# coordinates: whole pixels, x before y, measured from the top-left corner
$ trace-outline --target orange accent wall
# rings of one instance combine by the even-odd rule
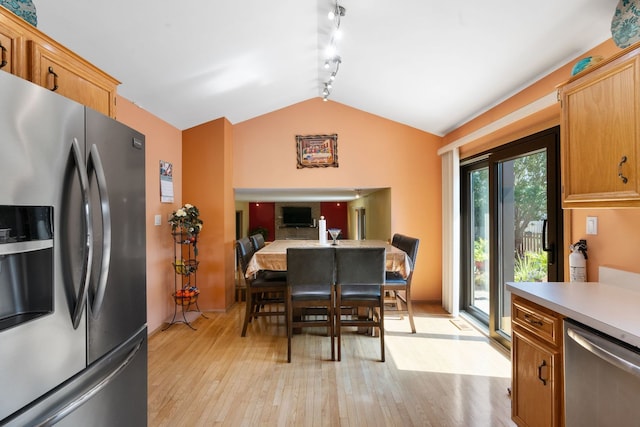
[[[235,302],[234,281],[235,202],[232,183],[233,129],[228,120],[222,118],[202,124],[184,131],[182,135],[182,144],[184,167],[182,172],[183,180],[183,201],[198,206],[203,222],[203,229],[199,237],[199,253],[198,258],[200,262],[197,274],[198,287],[201,291],[198,303],[201,310],[225,310]]]
[[[413,278],[412,296],[417,300],[441,301],[441,263],[441,161],[436,152],[442,142],[440,137],[332,101],[324,102],[320,97],[295,104],[277,111],[234,125],[233,188],[391,188],[391,231],[415,236],[421,239],[420,253]],[[333,134],[338,134],[338,168],[296,169],[296,135]]]
[[[181,131],[156,117],[122,97],[117,98],[118,109],[117,120],[145,134],[146,222],[147,319],[149,333],[161,328],[164,322],[170,319],[174,311],[174,304],[171,296],[174,286],[174,277],[171,262],[173,258],[173,241],[170,227],[167,221],[169,214],[181,206],[182,192],[182,136]],[[159,160],[168,161],[173,164],[175,202],[170,204],[160,203]],[[163,223],[159,226],[154,226],[155,215],[160,215]]]

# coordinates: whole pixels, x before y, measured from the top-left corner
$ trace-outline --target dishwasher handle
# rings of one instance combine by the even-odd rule
[[[594,334],[584,331],[568,327],[566,331],[569,338],[585,349],[606,362],[635,376],[640,378],[640,366],[630,360],[620,353],[632,352],[612,342],[606,341]]]

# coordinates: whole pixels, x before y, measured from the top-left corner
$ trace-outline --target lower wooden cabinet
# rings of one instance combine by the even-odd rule
[[[514,296],[512,302],[512,418],[519,426],[540,427],[554,427],[563,425],[562,324],[562,317],[552,311],[523,299]]]

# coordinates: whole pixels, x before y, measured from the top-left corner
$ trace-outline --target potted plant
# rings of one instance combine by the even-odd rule
[[[185,205],[173,212],[168,221],[171,225],[173,236],[185,234],[190,242],[194,245],[194,251],[197,256],[197,236],[203,228],[203,222],[199,215],[199,211],[196,206],[189,204],[185,204]]]

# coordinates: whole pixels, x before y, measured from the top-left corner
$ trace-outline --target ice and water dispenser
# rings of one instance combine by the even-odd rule
[[[54,260],[53,243],[53,208],[49,206],[14,206],[0,205],[0,331],[10,328],[53,311],[54,274],[53,269]]]

